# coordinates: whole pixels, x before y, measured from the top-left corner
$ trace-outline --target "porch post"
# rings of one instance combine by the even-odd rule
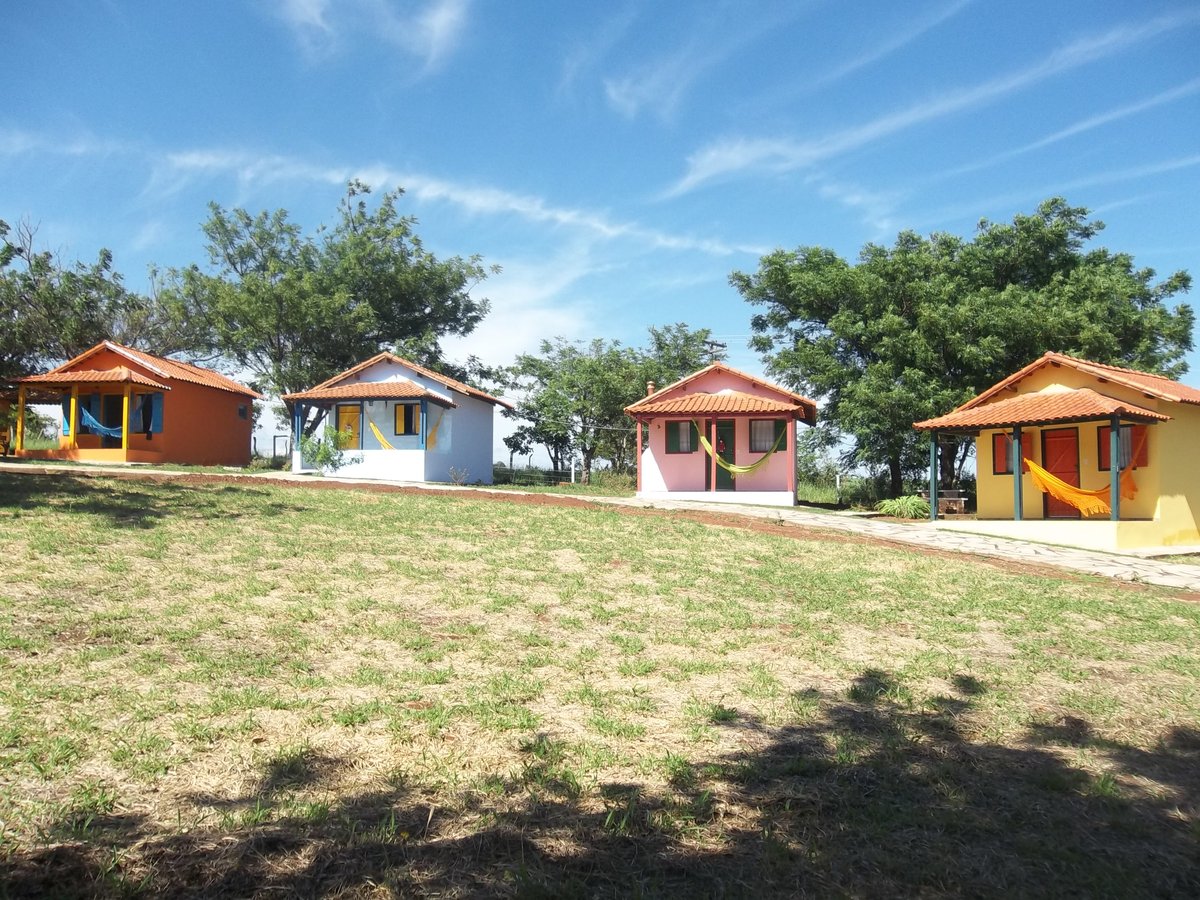
[[[78,449],[78,395],[79,389],[77,384],[73,384],[71,388],[69,411],[70,441],[68,445],[70,449]]]
[[[789,418],[786,428],[787,433],[785,439],[788,443],[789,450],[788,490],[794,504],[796,500],[796,467],[797,455],[796,436],[797,430],[795,418]]]
[[[935,430],[931,432],[929,459],[929,489],[930,521],[936,521],[938,517],[938,454],[939,432]]]
[[[643,441],[643,423],[640,418],[636,420],[636,491],[640,493],[642,489],[642,463]]]
[[[122,425],[121,447],[122,451],[127,451],[129,447],[130,417],[131,383],[126,381],[123,392]]]
[[[1022,434],[1020,425],[1014,425],[1012,433],[1012,444],[1010,455],[1013,472],[1014,512],[1014,521],[1021,521],[1023,517],[1023,469]]]
[[[1120,460],[1120,420],[1119,415],[1113,414],[1110,420],[1110,521],[1120,521],[1120,477],[1121,473]]]
[[[710,492],[716,492],[717,488],[717,457],[718,453],[717,446],[717,420],[714,416],[710,421],[710,445],[712,449],[710,464],[711,473],[710,486]]]
[[[26,391],[25,384],[18,385],[17,410],[17,415],[15,439],[13,449],[17,451],[23,450],[24,434],[24,426]]]

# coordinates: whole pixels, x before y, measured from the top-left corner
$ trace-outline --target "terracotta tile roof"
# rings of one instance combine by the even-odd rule
[[[768,403],[775,402],[774,409],[721,409],[685,410],[673,414],[684,414],[692,412],[773,412],[777,413],[800,412],[796,417],[812,425],[816,425],[816,403],[812,400],[769,382],[721,363],[717,362],[685,377],[626,407],[624,412],[633,417],[652,414],[669,414],[658,405],[668,401],[665,395],[677,391],[710,372],[721,372],[744,380],[778,395],[779,400],[774,401],[735,391],[729,391],[716,394],[700,394],[684,395],[676,399],[684,399],[689,396],[709,396],[714,397],[734,395]]]
[[[384,351],[338,374],[309,390],[314,391],[333,386],[380,362],[388,362],[401,365],[462,394],[496,405],[512,409],[512,404],[488,394],[476,388],[437,372],[409,361],[389,352]]]
[[[782,399],[765,398],[733,390],[726,390],[716,393],[694,393],[666,398],[656,401],[651,397],[635,406],[637,415],[748,414],[798,414],[796,418],[804,418],[805,410],[800,404]]]
[[[1033,372],[1048,365],[1066,366],[1090,375],[1102,381],[1108,381],[1143,393],[1153,398],[1182,403],[1200,404],[1200,389],[1190,387],[1164,377],[1136,370],[1098,363],[1048,351],[1040,358],[980,394],[958,409],[965,409],[983,402],[1006,388],[1010,388]]]
[[[39,385],[56,384],[61,385],[107,383],[130,383],[162,390],[170,390],[169,386],[165,385],[131,370],[126,367],[119,367],[115,369],[103,370],[76,370],[65,372],[53,371],[49,373],[18,379],[22,383]]]
[[[456,406],[452,401],[433,393],[411,381],[387,381],[385,382],[359,382],[315,388],[307,391],[284,395],[281,399],[292,401],[301,400],[338,400],[383,399],[387,400],[408,399],[427,399],[440,405],[452,408]]]
[[[192,364],[176,361],[124,346],[111,341],[103,341],[73,359],[53,369],[48,375],[71,371],[74,367],[102,350],[109,350],[149,370],[161,378],[178,380],[247,396],[256,399],[261,399],[261,394],[238,382],[215,371]]]
[[[1019,395],[990,403],[969,407],[962,407],[948,414],[913,424],[917,430],[954,429],[978,429],[1092,420],[1107,418],[1115,414],[1127,419],[1146,421],[1168,421],[1170,416],[1106,396],[1088,388],[1063,391],[1045,391]]]

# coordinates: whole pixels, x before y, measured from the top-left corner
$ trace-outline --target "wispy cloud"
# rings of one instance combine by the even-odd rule
[[[899,31],[887,41],[869,49],[857,57],[820,76],[805,82],[804,89],[806,93],[839,81],[853,73],[871,65],[903,48],[956,15],[968,6],[974,0],[955,0],[955,1],[914,22],[910,27]]]
[[[349,40],[381,40],[420,60],[426,71],[436,68],[456,47],[468,23],[469,0],[428,0],[421,4],[408,4],[402,8],[391,0],[301,0],[277,0],[276,15],[290,29],[305,52],[315,58],[333,55],[343,50]]]
[[[378,187],[401,185],[409,196],[426,203],[449,203],[469,215],[512,215],[530,223],[545,224],[586,234],[604,240],[628,239],[653,248],[700,252],[714,257],[741,254],[761,255],[770,248],[728,243],[718,239],[672,233],[613,218],[597,211],[554,205],[539,197],[486,186],[464,184],[416,172],[399,170],[386,165],[362,166],[326,166],[287,156],[218,149],[185,151],[167,154],[155,175],[156,186],[165,189],[175,179],[188,179],[198,174],[234,176],[244,187],[296,180],[340,185],[354,178]]]
[[[596,68],[608,54],[624,37],[636,20],[636,10],[632,7],[628,7],[615,15],[608,18],[590,35],[587,41],[575,45],[569,50],[564,58],[557,90],[559,96],[570,94],[573,90],[577,81]]]
[[[792,139],[734,138],[716,142],[689,157],[687,173],[665,193],[667,197],[681,195],[709,182],[746,171],[775,172],[792,171],[866,145],[921,124],[979,108],[1052,77],[1118,53],[1169,31],[1200,21],[1200,10],[1157,18],[1142,24],[1121,26],[1098,35],[1080,39],[1057,50],[1033,65],[968,88],[957,90],[816,140],[798,141]]]
[[[813,185],[822,198],[835,202],[858,213],[864,223],[870,227],[877,237],[893,232],[897,226],[893,216],[902,197],[901,193],[873,191],[854,184],[850,184],[831,179],[821,174],[813,174],[806,179],[807,183]]]
[[[1008,160],[1046,147],[1075,136],[1195,94],[1200,92],[1200,77],[1141,101],[1121,106],[1081,120],[1030,143],[1008,150],[985,159],[939,173],[938,180],[984,169]]]
[[[1053,196],[1061,196],[1073,191],[1140,180],[1192,168],[1200,167],[1200,154],[1193,154],[1141,165],[1086,175],[1071,180],[1047,184],[1037,188],[1024,189],[986,198],[943,207],[921,217],[925,223],[925,227],[978,214],[978,210],[1016,207]]]
[[[696,22],[678,46],[658,57],[636,65],[626,72],[602,80],[606,99],[617,112],[632,120],[646,109],[664,119],[671,116],[685,96],[702,77],[726,59],[736,54],[778,28],[785,19],[793,18],[800,13],[799,3],[776,15],[758,14],[747,17],[735,3],[729,16],[708,15]]]

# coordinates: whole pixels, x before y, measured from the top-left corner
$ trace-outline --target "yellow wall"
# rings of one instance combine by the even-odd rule
[[[1122,547],[1200,544],[1196,513],[1200,513],[1200,467],[1193,462],[1200,433],[1200,407],[1161,401],[1065,367],[1045,366],[1017,384],[1018,393],[1089,388],[1103,394],[1172,416],[1172,420],[1148,426],[1147,444],[1148,464],[1133,471],[1138,490],[1136,499],[1121,501],[1121,520],[1144,520],[1119,532]],[[979,519],[1011,519],[1013,515],[1013,475],[993,475],[992,440],[995,430],[981,432],[977,440],[978,512]],[[1045,427],[1074,427],[1078,432],[1080,487],[1090,490],[1103,488],[1110,483],[1110,473],[1098,469],[1098,429],[1108,423],[1101,422]],[[1030,474],[1023,475],[1023,519],[1043,519],[1043,495],[1033,484]],[[1033,435],[1033,460],[1042,465],[1041,428],[1024,428]],[[1006,390],[994,399],[1001,400],[1014,396]]]

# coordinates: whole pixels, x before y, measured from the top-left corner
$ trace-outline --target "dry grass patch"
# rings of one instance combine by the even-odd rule
[[[718,527],[674,517],[458,495],[378,494],[259,485],[183,485],[0,474],[0,552],[9,563],[0,604],[0,896],[71,887],[79,896],[328,894],[370,896],[376,889],[446,895],[829,894],[1195,893],[1200,719],[1196,634],[1200,610],[1161,591],[1126,592],[1100,581],[1021,576],[966,558]]]

